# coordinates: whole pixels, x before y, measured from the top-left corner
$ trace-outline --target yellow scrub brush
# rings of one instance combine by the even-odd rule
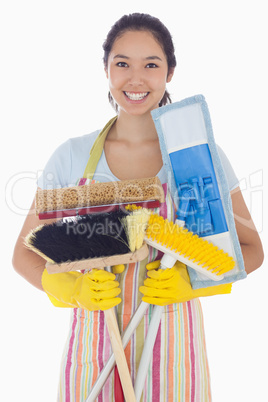
[[[162,268],[170,268],[174,266],[176,260],[178,260],[215,281],[219,281],[223,279],[223,275],[234,268],[235,264],[234,258],[208,241],[196,235],[184,228],[162,217],[155,214],[151,214],[146,232],[145,242],[149,245],[165,253],[161,261]]]

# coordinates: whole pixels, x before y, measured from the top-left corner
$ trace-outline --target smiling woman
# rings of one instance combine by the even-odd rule
[[[163,165],[158,135],[151,114],[152,110],[171,102],[166,86],[172,79],[176,65],[173,42],[169,31],[158,19],[146,14],[130,14],[122,17],[111,29],[103,46],[105,72],[109,86],[109,98],[118,114],[105,125],[103,130],[98,130],[90,134],[68,140],[57,149],[48,162],[37,184],[43,189],[50,188],[67,187],[75,183],[84,184],[88,176],[102,182],[135,179],[157,176],[161,181],[165,194],[165,201],[156,212],[171,221],[175,220],[175,206],[168,187],[168,178]],[[148,402],[161,400],[176,402],[211,402],[210,380],[201,305],[199,299],[189,296],[185,302],[173,302],[165,307],[148,374],[145,378],[145,384],[142,400]],[[85,308],[74,308],[71,314],[71,321],[60,372],[59,402],[84,402],[111,353],[111,345],[102,310],[89,311]],[[110,298],[111,305],[118,304],[118,318],[120,329],[123,332],[141,301],[147,275],[148,263],[153,262],[154,266],[161,254],[151,247],[148,259],[136,264],[128,264],[115,282],[115,274],[108,285],[121,289],[121,300]],[[51,299],[59,300],[59,296],[55,290],[53,275],[46,275],[45,260],[25,249],[23,239],[28,233],[39,225],[39,221],[33,212],[34,203],[23,226],[15,247],[13,263],[17,272],[38,288],[47,292]],[[262,262],[263,257],[261,244],[253,224],[247,228],[237,220],[237,230],[248,272],[256,269]],[[125,350],[131,377],[134,383],[152,313],[151,304]],[[238,182],[228,160],[225,156],[222,160],[227,177],[235,214],[251,223],[251,219],[238,186]],[[116,375],[113,370],[102,390],[98,399],[104,402],[121,401],[116,388]],[[67,296],[72,300],[75,294],[74,289],[66,286],[72,282],[67,274],[67,282],[61,281],[61,290],[71,289]],[[100,299],[108,284],[97,281]],[[84,290],[86,296],[93,288],[89,283]],[[178,288],[175,295],[181,295],[182,289]],[[196,162],[191,160],[189,166]]]

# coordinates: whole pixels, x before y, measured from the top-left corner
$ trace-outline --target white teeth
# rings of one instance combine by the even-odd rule
[[[131,100],[141,100],[147,96],[148,94],[148,92],[144,93],[135,93],[125,92],[126,96]]]

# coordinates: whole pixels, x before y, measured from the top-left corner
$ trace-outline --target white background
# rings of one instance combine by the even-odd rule
[[[10,0],[1,3],[0,16],[1,58],[1,180],[3,187],[1,198],[2,225],[1,236],[1,373],[2,380],[0,394],[3,401],[51,402],[56,400],[56,394],[60,360],[69,322],[69,311],[54,308],[43,293],[31,286],[13,271],[11,262],[14,245],[35,192],[35,179],[56,147],[68,138],[85,134],[102,127],[114,113],[107,100],[108,89],[102,63],[102,44],[111,25],[124,14],[137,11],[150,13],[163,21],[172,33],[175,43],[178,66],[173,80],[168,87],[174,102],[202,92],[208,102],[217,143],[224,149],[232,164],[241,183],[244,196],[265,246],[267,242],[267,225],[265,213],[267,194],[267,104],[268,84],[267,39],[268,35],[265,0],[220,0],[159,1],[145,0],[102,2],[59,0]],[[212,380],[213,402],[268,401],[267,382],[267,273],[265,262],[262,268],[234,286],[232,294],[203,300],[207,345]]]

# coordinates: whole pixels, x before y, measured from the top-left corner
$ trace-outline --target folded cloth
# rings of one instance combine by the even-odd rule
[[[192,97],[155,109],[151,113],[158,134],[163,163],[168,178],[168,185],[179,213],[179,219],[184,219],[187,229],[205,237],[209,236],[210,241],[233,257],[236,262],[234,269],[224,274],[224,278],[220,280],[218,284],[233,283],[246,277],[244,263],[233,214],[229,186],[214,137],[209,110],[203,95],[197,95]],[[214,286],[214,282],[201,273],[188,267],[192,288],[195,289]]]

